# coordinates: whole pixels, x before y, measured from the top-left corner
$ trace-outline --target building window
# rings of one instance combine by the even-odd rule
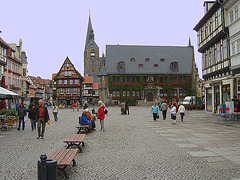
[[[77,88],[74,88],[72,89],[73,93],[72,91],[73,94],[77,94],[78,92]]]
[[[160,61],[163,62],[166,60],[163,58],[161,58]]]
[[[217,45],[217,62],[220,62],[221,60],[221,44],[219,42]]]
[[[237,53],[240,53],[240,39],[238,39],[237,42]]]
[[[90,55],[91,57],[95,57],[96,55],[95,51],[93,50],[91,50]]]
[[[125,62],[124,61],[120,61],[118,64],[118,65],[120,72],[124,72],[125,70]]]
[[[177,96],[178,95],[177,90],[178,89],[173,89],[172,92],[172,96]]]
[[[145,60],[146,62],[150,62],[150,58],[146,58]]]
[[[230,22],[231,24],[234,20],[233,14],[233,10],[232,9],[229,13],[230,18]]]
[[[160,89],[160,96],[167,96],[167,91],[162,89],[161,91]]]
[[[158,67],[158,64],[154,64],[154,67]]]
[[[64,94],[64,88],[60,88],[59,90],[59,94]]]
[[[186,94],[186,90],[184,89],[179,89],[179,95],[181,96],[185,96]]]
[[[176,62],[172,62],[170,66],[171,70],[177,72],[178,70],[178,62],[174,61]]]
[[[66,88],[66,94],[71,94],[71,88]]]
[[[123,91],[123,96],[126,96],[126,91]]]
[[[68,84],[67,80],[64,80],[64,85],[67,85]]]
[[[143,67],[143,64],[139,64],[139,67]]]
[[[135,58],[133,58],[129,59],[133,62],[135,61]]]
[[[58,84],[61,85],[62,85],[62,80],[58,80]]]
[[[26,69],[23,69],[23,76],[26,76]]]
[[[160,77],[160,83],[167,83],[167,77]]]
[[[72,75],[72,71],[64,71],[64,76],[71,76]]]
[[[71,85],[73,84],[73,80],[71,78],[69,81],[70,86]]]
[[[127,96],[130,96],[130,91],[127,91]]]
[[[78,79],[75,79],[75,85],[79,84],[78,83]]]
[[[232,49],[232,55],[236,54],[235,53],[235,41],[231,43]]]
[[[235,20],[238,19],[238,6],[236,6],[235,9]]]
[[[227,41],[226,38],[223,42],[223,59],[227,59],[228,58],[227,53]]]

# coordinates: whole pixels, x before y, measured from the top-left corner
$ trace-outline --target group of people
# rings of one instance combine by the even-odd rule
[[[95,129],[96,128],[95,121],[92,117],[91,114],[87,108],[85,109],[84,109],[82,114],[79,120],[79,123],[82,125],[89,125],[89,132],[92,133]],[[102,131],[106,130],[104,128],[105,110],[105,105],[102,101],[98,101],[98,105],[99,107],[97,112],[97,116],[100,121],[101,130],[100,128],[101,132]]]
[[[45,125],[50,123],[50,120],[47,107],[44,106],[42,100],[39,100],[39,106],[36,107],[35,104],[31,104],[28,110],[24,107],[23,103],[21,101],[19,108],[17,109],[19,120],[18,130],[20,131],[21,125],[22,123],[22,130],[26,129],[25,128],[25,123],[27,116],[27,111],[28,113],[28,118],[29,118],[31,122],[31,126],[32,130],[35,130],[36,128],[36,122],[37,124],[38,134],[37,139],[42,138],[40,139],[44,139]]]
[[[167,119],[166,118],[167,111],[170,107],[171,119],[173,120],[172,124],[175,125],[176,123],[176,119],[177,113],[179,113],[181,117],[181,121],[183,121],[183,118],[185,114],[185,108],[181,102],[181,105],[179,107],[175,104],[177,103],[171,103],[171,105],[168,105],[166,101],[162,101],[164,102],[160,102],[159,104],[155,103],[154,104],[151,109],[150,113],[154,114],[153,115],[153,118],[155,122],[159,117],[159,111],[162,111],[163,120]]]

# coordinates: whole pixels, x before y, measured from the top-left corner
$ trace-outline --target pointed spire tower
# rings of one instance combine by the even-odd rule
[[[188,46],[193,46],[191,44],[191,40],[189,35],[189,39]]]
[[[99,71],[99,48],[94,39],[94,31],[92,27],[91,19],[90,14],[90,10],[89,12],[89,18],[87,32],[85,45],[84,56],[84,76],[90,76],[97,75]]]

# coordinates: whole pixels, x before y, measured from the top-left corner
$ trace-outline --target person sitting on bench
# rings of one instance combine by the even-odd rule
[[[83,110],[82,117],[81,115],[79,123],[82,125],[89,125],[89,131],[91,134],[92,130],[92,122],[89,120],[88,119],[86,114],[86,110]]]

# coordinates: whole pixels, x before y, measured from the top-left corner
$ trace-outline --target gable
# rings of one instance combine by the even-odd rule
[[[63,63],[59,71],[54,78],[54,80],[66,78],[70,77],[73,78],[81,78],[81,74],[77,71],[72,63],[68,57],[67,57]]]

